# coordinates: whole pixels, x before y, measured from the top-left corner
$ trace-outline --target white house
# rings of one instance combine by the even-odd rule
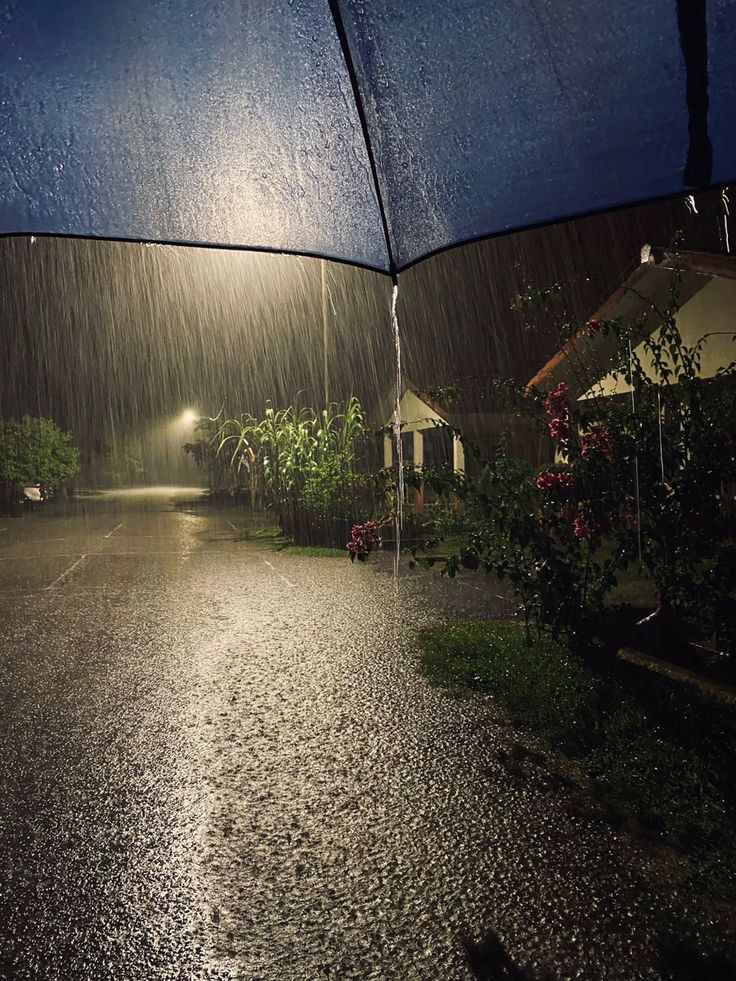
[[[399,406],[403,461],[417,469],[451,467],[457,473],[463,474],[477,467],[476,453],[466,457],[467,446],[476,448],[481,455],[492,455],[502,438],[512,454],[539,464],[548,453],[546,437],[540,435],[533,422],[520,419],[508,411],[501,411],[488,393],[467,391],[458,394],[458,403],[446,408],[439,406],[417,386],[405,378]],[[385,468],[394,465],[396,454],[394,435],[384,435],[383,458]],[[420,512],[433,495],[423,487],[409,495],[416,509]],[[393,429],[395,422],[395,407],[386,399],[383,406],[384,427]],[[462,433],[466,445],[456,433]]]
[[[661,320],[660,312],[667,308],[675,268],[680,270],[681,279],[677,325],[685,344],[694,345],[705,335],[709,335],[702,348],[700,374],[704,379],[713,377],[719,367],[729,365],[736,357],[736,257],[692,252],[675,253],[646,246],[642,250],[642,261],[632,275],[608,297],[590,319],[603,321],[617,319],[650,327],[652,333],[658,330]],[[563,380],[568,384],[572,397],[583,403],[594,398],[624,395],[631,391],[624,379],[613,376],[613,342],[599,334],[591,336],[581,333],[569,340],[527,384],[546,391]],[[640,344],[635,351],[645,369],[652,366],[651,357]]]
[[[404,452],[405,460],[420,470],[425,464],[425,439],[431,439],[431,434],[444,429],[451,438],[452,458],[445,460],[431,460],[433,466],[444,462],[447,466],[451,462],[454,470],[461,473],[465,472],[465,455],[462,442],[451,430],[451,425],[445,411],[433,403],[407,382],[399,404],[399,418],[404,444],[409,433],[411,441],[408,453]],[[384,438],[384,466],[388,468],[393,466],[396,447],[394,439],[386,434]],[[395,423],[395,412],[393,412],[383,425],[392,427]]]

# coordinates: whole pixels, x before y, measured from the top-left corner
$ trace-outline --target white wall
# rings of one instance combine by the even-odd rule
[[[705,378],[713,377],[719,367],[727,365],[736,358],[736,343],[731,339],[736,332],[736,281],[727,279],[713,279],[681,308],[677,317],[677,324],[684,341],[689,345],[694,345],[703,335],[713,332],[718,336],[709,337],[704,345],[701,358],[701,376]],[[598,396],[607,396],[629,392],[630,388],[622,378],[616,379],[610,373],[602,379],[601,383],[582,395],[580,400]],[[640,345],[635,351],[651,378],[655,376],[651,358]]]

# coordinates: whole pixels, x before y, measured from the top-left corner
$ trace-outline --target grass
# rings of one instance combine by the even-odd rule
[[[297,545],[282,536],[280,529],[276,526],[268,526],[249,533],[248,537],[262,544],[271,551],[286,552],[290,555],[323,558],[346,558],[346,550],[326,547]]]
[[[546,636],[528,646],[523,628],[515,624],[465,622],[423,630],[419,637],[420,665],[431,681],[457,694],[475,691],[491,692],[530,730],[556,748],[578,759],[588,774],[610,786],[609,796],[640,816],[689,861],[695,882],[719,898],[736,900],[736,782],[733,778],[736,755],[736,708],[712,700],[669,679],[620,664],[601,672]]]

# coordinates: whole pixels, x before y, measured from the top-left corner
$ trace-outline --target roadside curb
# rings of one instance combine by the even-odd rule
[[[617,658],[624,661],[692,686],[716,698],[736,704],[736,688],[721,682],[706,678],[692,671],[676,666],[631,647],[623,647],[617,651]]]

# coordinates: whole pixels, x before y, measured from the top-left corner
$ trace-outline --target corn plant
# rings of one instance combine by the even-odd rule
[[[349,516],[351,502],[362,483],[357,477],[360,442],[366,434],[364,413],[359,401],[353,395],[344,406],[333,403],[319,413],[310,407],[300,406],[297,399],[293,405],[278,410],[268,402],[260,419],[249,412],[223,421],[215,437],[217,453],[226,455],[230,465],[237,472],[245,471],[262,479],[269,505],[274,508],[282,525],[287,514],[303,508],[325,515]]]

